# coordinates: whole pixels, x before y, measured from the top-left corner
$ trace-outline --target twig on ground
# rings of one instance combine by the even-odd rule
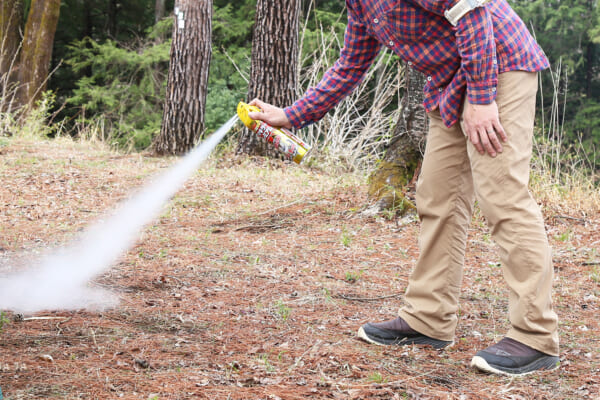
[[[20,321],[24,321],[43,320],[56,320],[60,319],[67,320],[65,319],[70,319],[73,317],[67,317],[69,318],[63,317],[55,317],[45,316],[41,316],[39,317],[32,317],[24,318]]]
[[[573,217],[564,215],[555,215],[551,217],[554,219],[565,219],[577,221],[585,224],[587,221],[586,219],[582,218]]]
[[[71,320],[72,318],[73,317],[69,317],[67,318],[62,320],[58,322],[57,322],[56,326],[57,330],[57,336],[60,336],[62,332],[62,328],[59,326],[63,323],[65,323]]]
[[[331,297],[337,298],[340,298],[345,300],[354,301],[376,301],[400,296],[404,294],[404,292],[400,292],[392,294],[383,296],[369,298],[353,297],[342,294],[336,294]]]
[[[280,224],[250,224],[252,225],[247,225],[234,229],[234,231],[252,230],[259,229],[269,229],[273,230],[282,228],[284,226]]]
[[[96,338],[95,331],[91,328],[89,328],[89,331],[92,338],[93,343],[97,350],[98,346]]]

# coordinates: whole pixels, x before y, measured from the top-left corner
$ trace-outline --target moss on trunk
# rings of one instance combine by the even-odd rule
[[[405,68],[405,92],[402,102],[402,111],[395,128],[392,141],[383,159],[369,179],[369,196],[374,206],[370,208],[369,213],[377,213],[387,209],[392,210],[399,214],[403,214],[416,208],[414,203],[408,196],[418,172],[422,158],[422,149],[427,128],[427,116],[422,104],[425,79],[423,75],[409,68]]]
[[[19,97],[21,105],[33,106],[41,96],[46,87],[49,71],[55,34],[60,11],[60,0],[32,0],[25,28],[19,71],[19,79],[21,86]]]

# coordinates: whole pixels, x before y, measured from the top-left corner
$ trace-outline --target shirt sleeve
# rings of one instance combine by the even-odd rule
[[[488,104],[495,100],[498,70],[497,64],[495,39],[491,17],[486,7],[482,6],[470,11],[461,18],[454,29],[458,48],[461,58],[461,66],[467,74],[467,100],[473,104]],[[443,16],[445,11],[456,4],[457,0],[412,0],[418,5],[429,11]]]
[[[291,106],[283,109],[293,127],[299,129],[321,119],[328,111],[334,107],[354,89],[361,81],[380,50],[381,46],[378,41],[369,35],[366,28],[359,19],[354,11],[349,5],[348,10],[348,24],[345,32],[344,45],[339,58],[335,63],[324,75],[322,79],[316,86],[309,89],[304,95]]]

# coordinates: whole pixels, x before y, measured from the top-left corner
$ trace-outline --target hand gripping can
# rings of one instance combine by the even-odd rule
[[[247,128],[253,132],[263,140],[273,145],[278,152],[282,153],[285,159],[293,161],[299,165],[306,154],[310,151],[310,147],[303,141],[288,130],[284,128],[276,128],[262,121],[250,119],[248,112],[259,112],[260,108],[240,102],[237,108],[237,112],[239,117]]]

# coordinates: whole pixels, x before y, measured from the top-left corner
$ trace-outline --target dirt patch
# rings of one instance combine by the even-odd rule
[[[410,218],[365,218],[359,213],[366,202],[366,188],[358,176],[328,173],[276,162],[225,159],[208,161],[139,237],[138,244],[92,284],[118,292],[120,307],[102,312],[74,312],[50,311],[21,317],[5,311],[0,336],[0,385],[6,399],[335,399],[599,399],[600,387],[600,360],[597,317],[600,304],[600,216],[597,211],[567,215],[546,212],[546,221],[555,261],[555,304],[560,318],[561,368],[555,372],[515,379],[480,374],[467,366],[474,353],[500,339],[507,329],[507,293],[498,264],[498,253],[481,218],[475,215],[470,231],[456,344],[442,353],[425,347],[389,348],[368,345],[355,338],[360,324],[392,318],[402,304],[402,295],[417,253],[418,222]],[[159,171],[169,166],[174,160],[119,155],[68,142],[31,142],[11,140],[2,149],[0,173],[0,266],[5,273],[10,261],[50,246],[62,245]]]

